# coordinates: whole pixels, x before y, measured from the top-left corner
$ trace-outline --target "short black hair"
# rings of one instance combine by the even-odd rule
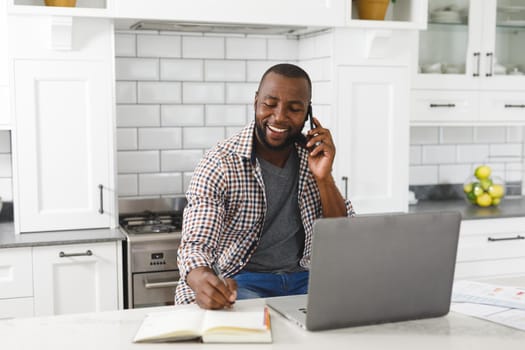
[[[311,80],[308,74],[303,69],[296,65],[288,63],[280,63],[268,68],[261,78],[258,89],[259,90],[262,83],[265,78],[269,73],[273,73],[281,75],[290,78],[301,78],[306,80],[308,84],[309,96],[311,100],[312,92],[312,85]]]

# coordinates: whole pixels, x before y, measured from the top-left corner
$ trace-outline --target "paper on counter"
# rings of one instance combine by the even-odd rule
[[[521,288],[507,286],[503,286],[484,283],[471,281],[456,281],[454,284],[452,294],[452,302],[458,302],[484,304],[525,310],[525,289]]]

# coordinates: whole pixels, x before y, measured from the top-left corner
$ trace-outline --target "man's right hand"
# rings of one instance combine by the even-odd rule
[[[237,296],[237,285],[234,279],[225,278],[226,284],[218,278],[210,268],[206,267],[199,267],[190,271],[187,276],[187,283],[196,294],[196,302],[201,308],[208,309],[219,309],[231,307],[235,301]]]

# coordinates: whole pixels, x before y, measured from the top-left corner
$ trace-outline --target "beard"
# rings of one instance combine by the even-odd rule
[[[304,136],[301,132],[302,128],[298,131],[289,135],[281,144],[277,145],[273,145],[268,142],[266,133],[266,129],[264,125],[258,123],[255,114],[255,131],[257,139],[261,142],[269,149],[277,151],[283,150],[287,148],[296,142],[300,143],[304,142]],[[304,122],[303,125],[304,128]]]

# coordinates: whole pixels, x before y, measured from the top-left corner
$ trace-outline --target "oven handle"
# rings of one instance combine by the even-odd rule
[[[176,287],[179,283],[179,281],[174,281],[154,282],[149,282],[148,279],[145,279],[145,288],[148,289],[163,288],[172,287]]]

